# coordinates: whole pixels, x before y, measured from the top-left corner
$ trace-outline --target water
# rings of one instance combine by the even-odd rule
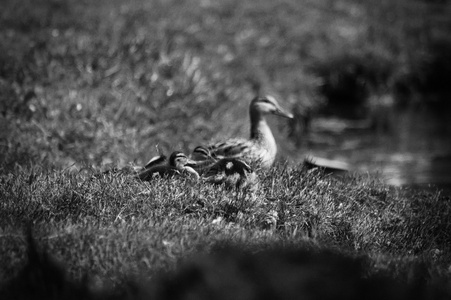
[[[398,110],[389,105],[378,110],[369,119],[362,121],[349,121],[333,118],[317,119],[313,121],[309,135],[307,148],[312,155],[320,156],[348,163],[352,170],[363,173],[377,174],[389,185],[406,187],[414,189],[442,190],[444,194],[451,196],[451,109],[447,107],[435,107],[418,105]]]

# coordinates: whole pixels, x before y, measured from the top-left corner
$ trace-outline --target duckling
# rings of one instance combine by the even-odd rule
[[[256,175],[250,166],[243,160],[235,158],[226,158],[218,159],[212,155],[208,149],[202,146],[198,146],[193,150],[192,159],[197,161],[195,168],[198,173],[209,183],[220,184],[224,183],[228,187],[244,188],[246,186],[256,183]]]
[[[197,146],[193,151],[191,157],[193,160],[197,161],[212,160],[216,160],[216,157],[213,152],[212,154],[210,151],[207,147],[201,146]]]
[[[116,167],[113,168],[102,172],[101,174],[96,176],[97,178],[101,175],[118,174],[124,174],[128,175],[132,174],[137,175],[144,171],[145,171],[155,166],[162,164],[168,158],[164,155],[159,155],[152,158],[148,161],[144,167],[140,166],[126,166],[120,169]]]
[[[211,153],[209,149],[203,146],[197,146],[193,151],[191,157],[191,159],[195,161],[196,165],[192,167],[202,176],[204,172],[208,171],[218,160],[216,156],[215,155]]]
[[[136,177],[144,181],[150,181],[153,177],[158,175],[162,177],[171,177],[179,175],[189,175],[193,176],[196,180],[199,179],[199,174],[192,168],[196,163],[187,157],[184,153],[179,151],[175,151],[170,156],[168,164],[162,164],[166,159],[164,155],[161,155],[151,159],[146,165],[144,170],[139,173]]]
[[[257,97],[252,100],[249,107],[250,121],[250,139],[232,139],[222,142],[210,145],[206,147],[210,152],[211,157],[216,159],[229,158],[235,158],[243,160],[252,165],[260,168],[267,169],[272,166],[275,160],[277,152],[277,147],[275,139],[267,122],[264,116],[271,114],[291,119],[294,118],[292,114],[287,112],[280,106],[275,98],[271,96]]]
[[[142,169],[145,170],[155,166],[159,165],[164,162],[167,158],[166,155],[162,154],[154,157],[150,159]]]
[[[205,182],[216,184],[225,184],[225,186],[231,188],[242,189],[246,187],[251,187],[256,185],[257,181],[257,177],[254,171],[247,163],[242,160],[233,158],[224,158],[219,160],[211,166],[209,168],[203,175],[203,178],[205,178]]]

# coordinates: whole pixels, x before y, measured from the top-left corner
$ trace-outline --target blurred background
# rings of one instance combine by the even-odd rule
[[[97,1],[51,0],[3,0],[0,21],[0,170],[3,175],[30,167],[78,169],[88,166],[98,169],[144,163],[152,156],[175,150],[191,151],[196,145],[229,137],[249,136],[248,104],[256,93],[270,93],[280,99],[281,105],[295,114],[294,121],[271,119],[270,123],[279,145],[280,157],[295,164],[312,155],[347,163],[351,170],[367,174],[378,174],[390,185],[427,188],[433,185],[451,192],[451,1],[441,0],[359,0],[183,0],[101,0]]]

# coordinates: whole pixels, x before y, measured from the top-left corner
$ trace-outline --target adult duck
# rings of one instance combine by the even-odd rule
[[[226,141],[209,145],[205,147],[209,152],[211,157],[206,160],[213,158],[217,160],[224,158],[233,158],[240,159],[258,168],[268,169],[274,163],[277,152],[277,147],[275,139],[269,126],[266,120],[266,115],[274,115],[292,119],[293,115],[282,108],[274,97],[271,96],[257,97],[252,100],[249,107],[250,123],[250,139],[230,139]],[[196,156],[196,160],[198,160],[198,153],[194,152],[192,157]]]

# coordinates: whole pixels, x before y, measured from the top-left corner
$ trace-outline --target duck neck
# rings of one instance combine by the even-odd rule
[[[254,111],[251,110],[250,114],[251,126],[250,139],[264,145],[271,152],[276,152],[277,148],[275,140],[270,128],[266,120],[262,114],[258,111],[254,110]]]

